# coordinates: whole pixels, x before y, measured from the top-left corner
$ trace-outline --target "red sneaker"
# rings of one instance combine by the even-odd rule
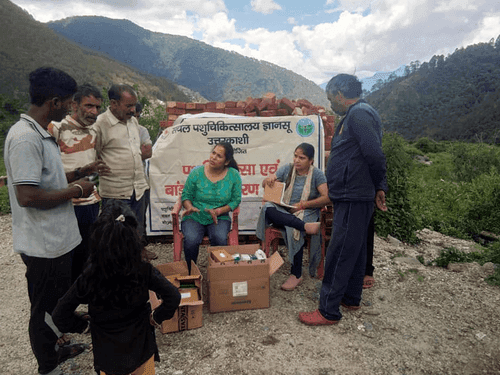
[[[329,320],[324,317],[323,316],[319,311],[318,309],[312,312],[307,312],[299,313],[299,320],[303,323],[307,325],[315,326],[324,325],[333,325],[338,324],[339,320]]]

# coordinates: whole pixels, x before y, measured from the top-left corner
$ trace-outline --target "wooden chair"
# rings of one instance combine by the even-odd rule
[[[318,279],[322,279],[324,275],[324,260],[326,253],[326,248],[331,236],[331,231],[333,208],[331,205],[321,209],[320,223],[321,243],[321,259],[317,269],[317,275]],[[279,240],[282,236],[279,229],[272,227],[267,227],[265,233],[265,242],[262,244],[263,250],[268,257],[271,249],[275,252],[278,250]],[[310,236],[306,234],[305,241],[306,241],[305,246],[310,252]]]
[[[183,239],[184,237],[180,229],[180,220],[179,214],[182,208],[182,202],[181,197],[179,197],[171,213],[172,221],[173,238],[174,256],[174,261],[181,261],[181,258],[183,246]],[[235,246],[239,244],[238,235],[238,224],[239,206],[232,213],[232,227],[228,235],[228,245]],[[202,242],[202,245],[209,245],[209,240],[208,236],[205,236]]]

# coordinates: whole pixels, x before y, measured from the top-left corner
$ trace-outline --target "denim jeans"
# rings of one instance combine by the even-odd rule
[[[203,225],[192,219],[189,218],[181,222],[181,227],[184,238],[183,242],[184,256],[190,270],[192,259],[196,264],[199,251],[199,247],[205,235],[208,235],[211,246],[227,246],[227,237],[231,227],[231,220],[218,220],[218,224],[213,223],[208,225]]]
[[[374,207],[373,202],[334,202],[333,233],[327,251],[325,263],[325,273],[320,294],[320,303],[319,310],[324,317],[331,320],[340,320],[342,316],[339,307],[341,302],[350,305],[359,305],[361,300],[363,280],[365,272],[366,262],[367,231]]]

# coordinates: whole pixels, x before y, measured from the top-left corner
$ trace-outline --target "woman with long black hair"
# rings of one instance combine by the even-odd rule
[[[320,243],[319,225],[320,209],[329,203],[327,183],[324,173],[313,165],[315,148],[310,144],[302,142],[294,151],[293,163],[285,165],[279,168],[276,173],[269,176],[263,181],[262,186],[273,186],[275,181],[284,182],[286,187],[284,197],[285,202],[294,208],[288,208],[269,202],[264,204],[259,217],[256,234],[261,241],[265,241],[265,226],[274,225],[282,230],[284,240],[289,252],[289,259],[292,264],[290,276],[282,286],[283,290],[292,291],[302,282],[302,269],[303,249],[305,241],[304,234],[311,234],[311,259],[309,268],[311,276],[314,276],[320,255]]]

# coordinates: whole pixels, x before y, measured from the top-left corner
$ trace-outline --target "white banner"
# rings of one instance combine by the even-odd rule
[[[321,118],[317,115],[307,116],[253,117],[231,116],[209,113],[204,113],[194,116],[181,116],[172,127],[166,129],[155,143],[152,157],[149,161],[149,179],[151,187],[150,202],[147,218],[147,235],[160,235],[171,234],[171,211],[180,194],[189,173],[194,167],[206,163],[212,150],[219,142],[230,142],[234,149],[234,156],[239,167],[242,180],[242,202],[240,206],[239,224],[240,234],[254,234],[262,201],[263,189],[261,185],[263,179],[283,165],[292,162],[295,148],[302,142],[311,143],[315,148],[315,166],[324,171],[324,136]]]

